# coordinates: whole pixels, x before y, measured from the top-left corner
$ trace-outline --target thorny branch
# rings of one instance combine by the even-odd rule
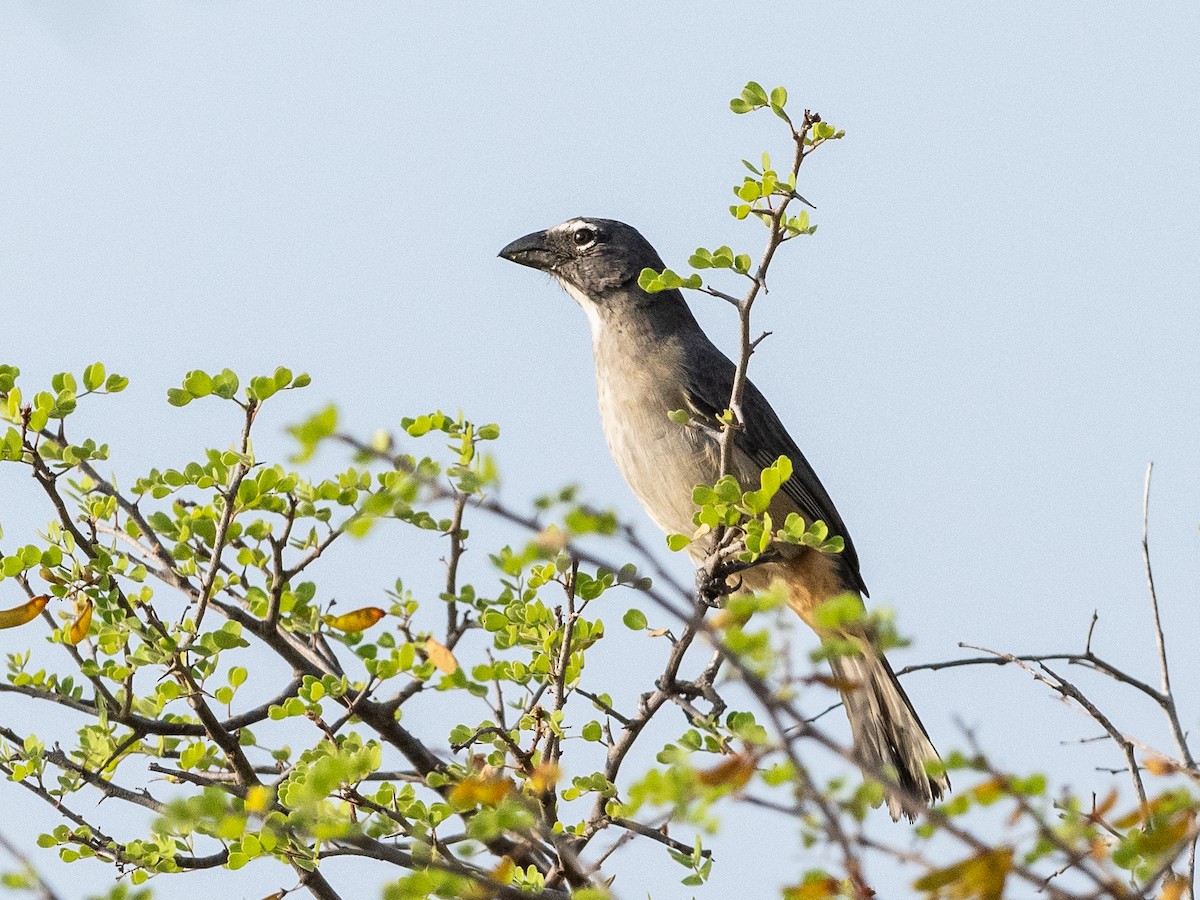
[[[207,770],[148,763],[147,772],[245,800],[258,788],[277,789],[294,770],[294,763],[261,764],[241,733],[299,694],[305,679],[341,678],[355,656],[327,641],[320,628],[308,634],[285,626],[282,608],[286,587],[346,532],[330,526],[289,563],[299,503],[291,496],[278,536],[270,534],[266,612],[256,611],[226,554],[244,546],[230,539],[241,484],[253,470],[251,432],[259,406],[247,401],[237,461],[221,491],[220,513],[211,546],[194,538],[195,557],[206,562],[197,584],[182,573],[171,551],[136,502],[86,461],[77,464],[98,494],[112,498],[135,529],[72,517],[55,473],[38,452],[35,435],[22,434],[28,462],[64,529],[90,561],[99,558],[99,533],[130,546],[157,580],[178,590],[196,613],[192,637],[178,644],[151,604],[131,602],[114,578],[113,598],[146,643],[163,649],[167,676],[179,685],[193,715],[156,717],[132,706],[132,680],[126,680],[123,699],[95,676],[91,698],[34,684],[1,684],[0,692],[54,705],[126,728],[105,764],[92,769],[57,746],[43,752],[41,760],[112,799],[160,811],[163,805],[148,791],[112,781],[124,760],[144,750],[146,737],[207,739],[221,752]],[[677,707],[691,726],[718,720],[726,708],[722,670],[748,693],[771,725],[771,742],[753,752],[756,763],[769,756],[784,759],[796,775],[793,805],[742,794],[743,801],[814,825],[838,854],[852,897],[871,898],[864,853],[872,850],[930,871],[936,865],[916,850],[888,845],[851,818],[842,802],[822,788],[809,770],[808,749],[821,748],[897,795],[905,812],[972,853],[987,854],[996,848],[941,809],[928,809],[921,798],[815,725],[796,699],[797,678],[775,683],[730,649],[724,632],[707,617],[729,591],[727,577],[737,573],[721,543],[699,573],[696,589],[681,585],[628,527],[619,536],[653,571],[657,584],[636,589],[680,623],[653,688],[639,695],[635,711],[623,711],[570,677],[575,627],[586,605],[575,593],[580,564],[618,571],[602,557],[569,541],[572,569],[563,580],[565,606],[554,611],[559,640],[549,647],[549,676],[514,704],[497,678],[488,702],[498,724],[475,729],[468,740],[444,748],[432,745],[398,720],[404,704],[424,689],[426,681],[415,678],[388,700],[377,699],[374,677],[336,699],[343,713],[332,725],[310,715],[324,739],[336,740],[343,726],[354,720],[370,729],[412,768],[374,772],[363,781],[391,780],[423,789],[431,775],[439,778],[436,799],[449,800],[457,770],[445,757],[489,738],[499,741],[509,771],[531,778],[545,762],[557,766],[565,756],[562,736],[546,725],[527,747],[505,721],[506,705],[526,715],[564,712],[575,693],[587,698],[606,715],[603,777],[615,787],[622,783],[626,764],[664,708]],[[384,838],[360,832],[321,842],[297,829],[286,835],[299,846],[313,846],[316,858],[353,855],[383,860],[405,869],[425,867],[469,878],[490,897],[564,900],[575,888],[604,886],[601,866],[616,849],[638,837],[687,856],[694,847],[668,835],[672,814],[650,823],[612,812],[610,795],[598,793],[579,830],[567,830],[553,786],[536,797],[537,825],[526,833],[511,830],[485,843],[493,857],[537,870],[546,878],[542,890],[521,891],[453,853],[466,840],[474,811],[456,810],[456,835],[419,835],[396,807],[365,797],[353,783],[338,789],[357,817],[377,816],[389,823]],[[1120,731],[1096,702],[1046,664],[1060,661],[1094,670],[1147,696],[1166,713],[1177,748],[1176,771],[1200,780],[1172,692],[1163,630],[1150,562],[1148,535],[1150,468],[1146,471],[1142,544],[1160,667],[1160,688],[1132,675],[1093,652],[1090,633],[1084,652],[1020,656],[972,647],[987,656],[914,665],[900,673],[984,664],[1016,664],[1088,713],[1120,748],[1143,809],[1150,806],[1134,751],[1145,745]],[[205,670],[194,651],[208,607],[243,627],[291,671],[284,690],[250,710],[220,719],[209,702]],[[1127,888],[1101,861],[1059,835],[1045,813],[1015,791],[1016,810],[1057,853],[1062,863],[1088,883],[1081,891],[1061,885],[1034,864],[1014,860],[1010,874],[1055,900],[1139,897],[1154,889],[1175,865],[1184,844],[1165,855],[1158,868]],[[446,564],[444,648],[452,650],[476,622],[460,589],[459,565],[466,548],[464,514],[474,508],[536,535],[545,524],[490,497],[469,495],[432,478],[422,482],[424,500],[451,505]],[[756,212],[769,227],[768,242],[742,299],[706,286],[701,290],[738,308],[740,352],[728,407],[733,416],[720,436],[721,474],[731,471],[735,431],[745,426],[742,405],[750,357],[766,334],[751,340],[750,314],[779,246],[787,239],[782,222],[795,192]],[[77,826],[73,840],[126,869],[141,864],[129,847],[95,828],[38,777],[15,778],[12,755],[0,760],[1,770]],[[412,462],[343,434],[334,436],[360,453],[414,476]],[[178,854],[173,861],[182,869],[212,868],[230,861],[226,843],[208,855]],[[325,877],[292,861],[303,886],[316,897],[335,900],[339,895]],[[804,137],[820,117],[806,110],[799,130],[794,127],[793,177],[808,154]],[[598,855],[591,842],[612,827],[621,837]],[[1188,831],[1188,885],[1194,882],[1196,833]],[[13,748],[23,746],[23,736],[4,726],[0,734]],[[987,764],[984,773],[1000,782],[1009,777]],[[85,661],[75,647],[66,647],[77,666]],[[179,758],[179,749],[160,753],[159,759]],[[43,884],[42,900],[57,900]],[[62,426],[51,437],[65,443]]]

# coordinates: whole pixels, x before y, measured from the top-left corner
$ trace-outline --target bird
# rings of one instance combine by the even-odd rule
[[[729,405],[736,366],[705,334],[679,290],[648,292],[638,285],[643,269],[664,270],[658,251],[633,227],[613,219],[582,217],[519,238],[501,249],[499,257],[550,274],[583,309],[590,326],[600,416],[606,441],[618,468],[651,519],[668,534],[695,533],[694,486],[715,484],[721,474],[720,417]],[[950,789],[939,755],[885,656],[851,626],[833,633],[817,624],[813,612],[822,602],[847,593],[867,596],[855,546],[827,491],[763,394],[747,380],[742,403],[742,423],[733,436],[732,472],[746,491],[759,486],[760,472],[782,455],[790,459],[794,472],[778,491],[768,512],[779,523],[794,511],[810,525],[818,519],[845,542],[840,554],[792,544],[773,543],[774,559],[740,572],[740,590],[759,591],[781,587],[789,606],[821,636],[848,639],[857,652],[829,659],[859,757],[931,805]],[[908,814],[895,791],[884,791],[893,820]],[[687,548],[698,566],[707,552],[698,540]],[[688,414],[687,425],[669,414],[680,409]]]

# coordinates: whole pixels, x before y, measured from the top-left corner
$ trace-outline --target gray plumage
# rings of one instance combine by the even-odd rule
[[[697,483],[713,484],[721,474],[718,418],[729,402],[735,366],[705,335],[678,290],[648,294],[636,284],[642,268],[663,269],[663,262],[655,250],[633,227],[609,219],[579,218],[514,241],[500,252],[503,258],[551,273],[584,310],[591,326],[599,405],[604,432],[616,464],[651,518],[668,534],[694,531],[692,489]],[[785,454],[794,466],[770,510],[780,523],[790,511],[800,513],[808,523],[821,520],[846,542],[842,554],[823,554],[790,545],[779,547],[784,560],[751,569],[742,575],[746,588],[760,591],[781,580],[789,591],[789,604],[812,626],[811,610],[822,601],[843,592],[867,594],[854,544],[828,493],[764,396],[749,382],[742,402],[746,427],[735,435],[733,473],[747,488],[758,486],[759,472]],[[939,758],[888,663],[861,635],[843,634],[861,647],[861,655],[832,660],[835,676],[846,686],[843,696],[858,750],[867,761],[894,771],[899,781],[930,802],[940,797],[949,786],[944,776],[929,777],[924,765]],[[671,420],[669,412],[686,409],[693,420],[685,427]],[[901,813],[897,799],[888,797],[893,818]]]

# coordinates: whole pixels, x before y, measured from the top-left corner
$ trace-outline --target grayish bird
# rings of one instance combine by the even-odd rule
[[[639,232],[624,223],[606,219],[578,218],[513,241],[500,252],[502,258],[550,273],[581,306],[590,323],[600,412],[606,439],[617,466],[651,518],[667,533],[693,533],[693,486],[713,483],[720,477],[719,416],[729,404],[735,366],[706,336],[677,289],[650,294],[637,285],[642,268],[663,269],[661,257]],[[760,471],[785,454],[795,470],[776,496],[769,513],[776,522],[795,511],[810,524],[819,519],[846,542],[842,554],[829,554],[790,544],[774,546],[781,558],[741,573],[743,588],[756,591],[783,585],[790,606],[819,634],[851,639],[859,653],[830,660],[842,693],[858,753],[869,763],[893,772],[899,782],[930,803],[940,798],[950,787],[947,779],[926,769],[940,758],[888,662],[862,634],[846,628],[833,635],[815,624],[812,611],[823,601],[846,592],[867,595],[855,547],[828,493],[766,399],[752,383],[747,383],[743,403],[744,427],[735,434],[733,473],[746,489],[758,488]],[[682,426],[667,416],[673,410],[687,410],[692,422]],[[896,796],[887,797],[893,819],[903,812]],[[693,558],[699,563],[705,549],[692,545]]]

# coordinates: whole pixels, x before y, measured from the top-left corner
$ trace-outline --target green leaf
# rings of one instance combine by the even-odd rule
[[[687,536],[682,534],[669,534],[666,539],[669,549],[675,552],[677,552],[685,548],[691,543],[691,539]]]
[[[232,399],[236,394],[239,387],[239,380],[236,374],[227,368],[212,376],[213,384],[213,393],[223,399]]]
[[[742,92],[742,97],[746,102],[751,104],[756,107],[766,106],[769,102],[768,96],[764,88],[757,82],[752,81],[747,83]]]
[[[741,498],[742,494],[740,486],[736,479],[731,475],[727,475],[723,477],[713,486],[719,498],[726,503],[737,503]]]
[[[176,388],[172,388],[167,390],[167,399],[170,404],[177,407],[182,407],[187,405],[192,401],[193,397],[190,393],[185,390]]]
[[[741,186],[735,189],[735,193],[740,199],[751,203],[762,196],[761,186],[759,182],[749,178],[746,178]]]
[[[94,391],[100,388],[104,383],[106,375],[103,363],[97,362],[85,367],[83,374],[83,382],[86,390],[90,391]]]
[[[183,390],[190,394],[193,398],[200,398],[209,395],[213,390],[213,380],[207,373],[200,370],[195,370],[187,373],[183,381]]]
[[[686,425],[690,423],[691,419],[690,413],[684,409],[678,409],[668,411],[668,418],[673,422],[680,425]]]
[[[258,376],[251,379],[249,394],[251,398],[260,401],[264,401],[272,396],[277,392],[278,388],[274,379],[266,376]]]
[[[665,287],[659,278],[659,273],[650,268],[644,268],[640,273],[638,279],[638,284],[640,288],[648,293],[654,293],[662,291]]]
[[[778,474],[780,483],[785,482],[790,479],[793,473],[793,466],[790,458],[785,455],[781,455],[775,462],[773,467]]]
[[[648,621],[644,613],[636,608],[631,608],[623,615],[623,623],[632,630],[639,631],[646,629]]]
[[[771,498],[769,492],[760,490],[747,492],[743,496],[743,503],[752,515],[758,516],[765,512],[769,507]]]
[[[599,722],[595,721],[590,721],[582,728],[582,735],[585,740],[593,742],[599,742],[602,738],[602,728]]]
[[[292,458],[294,462],[303,462],[312,457],[321,442],[336,432],[338,417],[336,406],[329,405],[300,424],[288,428],[289,433],[299,441],[302,449]]]
[[[861,621],[865,614],[865,607],[861,598],[856,595],[848,593],[844,593],[824,601],[813,610],[813,619],[820,627],[833,630],[846,625],[856,624]]]

